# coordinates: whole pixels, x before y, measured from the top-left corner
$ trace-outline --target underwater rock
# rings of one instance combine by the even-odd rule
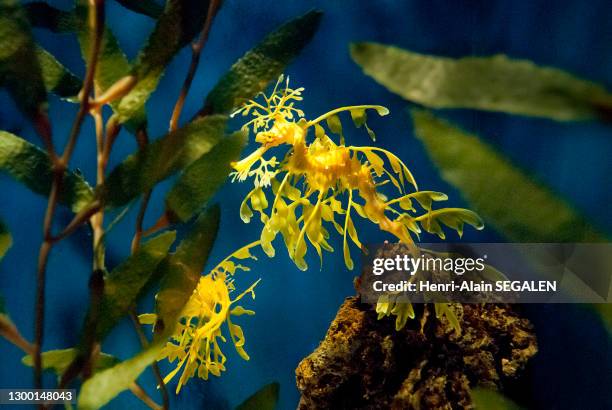
[[[517,314],[509,305],[455,305],[462,332],[458,336],[445,318],[437,319],[421,306],[416,315],[422,320],[411,320],[401,331],[395,331],[395,319],[387,317],[379,321],[371,305],[361,304],[357,297],[349,297],[341,306],[324,339],[316,350],[302,361],[296,370],[297,387],[302,394],[298,409],[439,409],[472,408],[469,389],[478,386],[501,390],[505,383],[516,380],[529,360],[537,353],[537,341],[531,323]]]

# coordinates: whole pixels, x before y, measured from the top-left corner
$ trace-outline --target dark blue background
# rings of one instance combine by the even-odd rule
[[[223,72],[248,49],[279,24],[314,7],[325,11],[321,26],[312,43],[287,70],[294,84],[306,87],[303,107],[310,118],[337,106],[368,103],[388,105],[392,115],[370,120],[381,146],[391,148],[409,165],[422,188],[448,192],[452,205],[464,205],[458,192],[442,181],[412,133],[406,103],[366,77],[348,56],[349,42],[368,40],[391,44],[417,51],[451,56],[504,54],[562,68],[610,87],[612,83],[612,4],[608,1],[332,1],[292,2],[227,0],[216,19],[182,118],[188,118],[202,106],[203,98]],[[243,362],[227,344],[228,370],[221,378],[205,382],[194,378],[174,401],[182,409],[233,407],[264,384],[275,380],[281,382],[281,409],[295,408],[298,398],[293,372],[299,361],[318,345],[343,298],[354,293],[352,286],[353,273],[346,271],[340,254],[327,254],[321,271],[315,258],[308,272],[298,272],[278,244],[278,256],[272,261],[264,256],[239,278],[241,286],[263,277],[257,289],[256,316],[237,320],[244,328],[251,361]],[[490,142],[564,196],[602,228],[612,232],[610,180],[612,173],[612,127],[595,123],[563,124],[545,120],[464,111],[451,113],[451,117]],[[575,306],[536,306],[527,309],[538,331],[541,352],[534,361],[531,405],[535,408],[612,408],[609,396],[611,366],[608,335],[588,311]],[[31,339],[36,261],[46,200],[33,194],[2,174],[0,214],[10,227],[16,242],[0,266],[0,288],[12,317],[27,338]],[[86,231],[63,243],[52,251],[48,276],[45,350],[73,346],[88,303],[87,286],[91,256]],[[217,197],[223,209],[221,231],[210,261],[214,263],[240,245],[257,239],[259,224],[244,225],[238,217],[238,206],[249,185],[245,184],[228,184]],[[148,105],[150,135],[162,136],[191,56],[187,48],[174,60]],[[153,27],[152,21],[107,1],[107,19],[129,58],[134,58]],[[76,38],[35,30],[37,40],[77,74],[84,74]],[[19,363],[21,352],[1,340],[0,387],[30,387],[32,372]],[[138,349],[138,343],[131,325],[125,320],[104,343],[103,350],[126,359]],[[89,180],[94,180],[94,137],[90,118],[85,125],[71,165],[82,170]],[[0,127],[38,143],[35,134],[3,91],[1,95]],[[128,255],[135,210],[109,235],[109,266]],[[51,115],[57,145],[62,146],[77,108],[51,97]],[[111,167],[137,148],[132,136],[123,132],[113,153]],[[358,227],[363,242],[380,242],[388,237],[365,223]],[[489,229],[479,233],[468,229],[465,240],[492,241],[501,239]],[[141,405],[126,392],[107,407],[123,408]],[[158,189],[148,213],[149,224],[159,215],[163,189]],[[352,130],[348,136],[353,144],[369,144],[366,134]],[[53,1],[58,7],[70,8],[71,0]],[[153,386],[153,380],[148,371],[142,380],[144,385]],[[69,216],[65,211],[58,219],[66,221]],[[341,250],[338,238],[331,244]]]

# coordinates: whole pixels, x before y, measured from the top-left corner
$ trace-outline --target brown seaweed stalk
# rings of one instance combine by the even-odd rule
[[[86,74],[80,96],[80,107],[72,126],[66,147],[61,157],[57,157],[51,140],[47,145],[53,168],[53,180],[44,219],[43,234],[44,238],[40,248],[37,269],[37,282],[36,287],[34,361],[34,384],[36,388],[42,388],[42,367],[41,350],[44,337],[44,316],[46,269],[50,252],[53,245],[52,223],[67,166],[72,155],[84,119],[89,110],[89,96],[93,89],[94,79],[103,32],[104,12],[104,0],[89,0],[89,22],[92,35],[90,52]]]
[[[171,132],[178,128],[178,124],[183,107],[197,69],[199,63],[201,52],[207,40],[213,20],[220,6],[220,0],[209,0],[209,5],[207,14],[204,25],[197,42],[192,45],[192,56],[190,66],[174,108],[171,118],[169,128]]]

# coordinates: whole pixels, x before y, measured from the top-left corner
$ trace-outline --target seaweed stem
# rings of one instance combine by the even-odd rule
[[[134,382],[129,386],[129,390],[138,398],[145,404],[149,407],[154,410],[159,410],[163,408],[153,401],[153,400],[146,392],[138,383]]]
[[[42,365],[41,350],[44,337],[44,317],[46,270],[49,256],[53,243],[53,237],[51,233],[53,219],[66,168],[71,157],[84,119],[89,109],[89,97],[94,85],[94,79],[102,37],[104,17],[104,0],[89,0],[89,19],[90,28],[93,33],[87,70],[80,96],[80,107],[72,125],[67,144],[61,157],[59,159],[53,150],[53,146],[50,141],[46,143],[53,165],[54,176],[44,220],[43,233],[44,238],[40,248],[37,269],[34,335],[35,333],[34,350],[34,388],[42,388]]]
[[[104,234],[103,219],[104,221],[104,208],[101,207],[91,216],[90,221],[93,231],[93,247],[94,251],[93,272],[99,270],[103,271],[105,267],[104,256],[105,251],[103,242]],[[96,186],[98,187],[104,183],[105,179],[105,167],[104,152],[105,148],[104,127],[101,108],[96,108],[89,111],[94,119],[95,123],[96,146],[97,154],[97,161]]]
[[[132,254],[137,251],[140,246],[141,241],[143,236],[143,229],[144,219],[149,202],[152,192],[152,188],[144,192],[136,219],[135,230],[131,245],[131,252]],[[144,149],[148,143],[149,139],[147,132],[143,129],[138,131],[136,136],[138,145],[140,150]]]
[[[152,192],[152,188],[144,193],[142,199],[136,220],[135,231],[131,245],[131,254],[135,253],[139,249],[143,234],[143,227],[144,219]],[[169,407],[169,398],[168,391],[156,361],[150,365],[156,379],[162,398],[162,409],[167,410]],[[138,320],[134,307],[128,312],[143,348],[147,346],[149,342],[144,333]],[[140,150],[143,150],[148,143],[149,138],[146,130],[142,129],[137,132],[137,140]]]
[[[178,127],[178,123],[185,101],[197,69],[198,68],[201,52],[207,40],[213,20],[220,6],[220,0],[210,0],[206,18],[201,32],[197,42],[192,44],[192,54],[191,63],[178,98],[174,107],[170,122],[169,131],[175,131]]]
[[[143,234],[143,226],[144,218],[152,192],[152,190],[147,190],[143,195],[140,207],[137,215],[135,231],[132,241],[131,248],[132,253],[136,252],[140,246]]]
[[[107,121],[106,128],[106,135],[103,146],[102,151],[102,162],[104,169],[107,166],[110,155],[111,150],[118,135],[121,129],[121,125],[114,115]]]
[[[64,228],[64,230],[57,235],[52,237],[51,240],[54,243],[59,241],[70,235],[92,216],[94,214],[98,212],[101,206],[100,201],[96,200],[95,201],[75,215],[71,222]]]

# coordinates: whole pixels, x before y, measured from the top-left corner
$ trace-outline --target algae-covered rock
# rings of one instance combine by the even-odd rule
[[[320,346],[301,362],[296,370],[297,386],[302,395],[298,409],[443,409],[472,408],[469,391],[471,387],[479,386],[502,390],[505,383],[515,380],[521,373],[528,361],[537,351],[536,339],[529,321],[521,317],[508,305],[457,305],[462,334],[458,335],[446,320],[427,319],[429,308],[421,306],[417,313],[422,320],[411,320],[401,331],[396,331],[392,317],[378,320],[371,305],[361,304],[356,296],[345,299]]]

